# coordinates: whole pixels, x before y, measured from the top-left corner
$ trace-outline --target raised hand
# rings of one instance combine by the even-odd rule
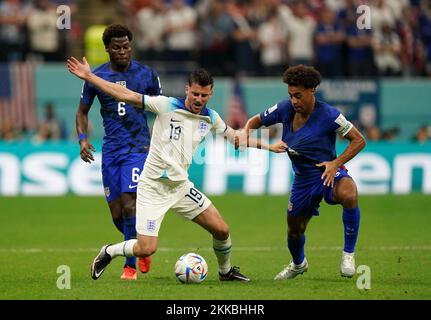
[[[87,79],[91,73],[91,69],[85,57],[83,57],[83,61],[82,63],[74,57],[70,57],[67,61],[67,67],[69,71],[70,72],[80,78],[84,80],[88,80]]]

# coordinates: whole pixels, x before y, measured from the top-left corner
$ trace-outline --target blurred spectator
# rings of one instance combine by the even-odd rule
[[[295,0],[292,6],[292,15],[287,24],[288,32],[288,44],[289,64],[294,65],[301,64],[310,65],[314,57],[314,49],[313,47],[316,24],[312,18],[305,2],[301,0]]]
[[[259,51],[257,40],[257,32],[256,27],[247,15],[248,9],[248,2],[244,0],[240,0],[235,3],[229,2],[227,9],[233,20],[234,26],[232,34],[233,42],[234,57],[237,75],[242,76],[252,76],[257,74],[259,67]]]
[[[26,25],[28,16],[31,9],[30,5],[22,3],[21,0],[5,0],[0,2],[0,61],[21,61],[25,60],[26,48]]]
[[[425,142],[429,141],[430,137],[430,130],[428,125],[422,125],[417,132],[414,137],[414,141],[421,143],[425,143]]]
[[[389,24],[383,24],[380,32],[375,32],[373,36],[373,41],[374,57],[377,68],[380,76],[397,76],[401,74],[401,46],[400,39],[396,32],[392,28]]]
[[[402,18],[398,27],[402,49],[401,50],[402,74],[407,77],[421,75],[424,65],[424,46],[422,42],[418,18],[419,14],[419,8],[412,6],[403,8],[402,13]]]
[[[389,5],[387,4],[386,0],[373,0],[370,10],[371,14],[371,25],[373,32],[380,32],[383,26],[383,25],[387,25],[392,28],[394,28],[396,24],[396,19],[393,11]]]
[[[431,0],[421,1],[421,13],[419,17],[419,24],[421,33],[421,37],[424,45],[425,46],[424,50],[425,70],[426,75],[431,77]]]
[[[65,127],[61,122],[55,115],[54,106],[52,103],[48,102],[45,106],[45,117],[41,123],[39,124],[37,133],[33,138],[33,142],[41,142],[49,140],[56,140],[65,139],[66,137]]]
[[[392,141],[396,140],[397,137],[399,133],[399,128],[397,127],[393,127],[383,131],[382,136],[381,135],[382,140],[388,141]]]
[[[325,6],[320,13],[320,23],[318,24],[315,36],[317,68],[324,77],[328,78],[342,76],[343,74],[342,52],[341,51],[343,43],[345,39],[345,34],[339,22],[337,22],[335,13]]]
[[[264,75],[269,76],[281,76],[286,66],[286,57],[285,53],[287,46],[285,36],[282,30],[281,22],[278,16],[278,12],[273,8],[268,14],[267,20],[259,26],[258,33],[257,35],[261,50],[260,53],[260,59],[263,67]]]
[[[233,60],[231,56],[232,46],[230,35],[233,31],[234,25],[232,18],[226,11],[226,5],[224,1],[211,0],[208,4],[207,13],[202,19],[200,26],[202,51],[201,52],[201,62],[202,66],[211,72],[215,76],[224,76],[233,75]]]
[[[381,133],[379,128],[376,126],[371,126],[366,128],[366,133],[365,131],[366,139],[369,141],[374,141],[372,142],[380,141],[381,137]]]
[[[168,53],[167,54],[167,58],[171,61],[184,61],[191,60],[193,51],[196,46],[196,34],[195,30],[197,25],[197,13],[195,9],[189,6],[187,6],[184,0],[172,0],[171,5],[166,14],[166,37]]]
[[[57,25],[57,19],[58,17],[55,9],[50,5],[49,0],[36,0],[35,4],[35,8],[31,11],[27,22],[29,34],[29,47],[31,52],[37,60],[50,61],[62,61],[64,57],[59,56],[60,43],[59,32]]]
[[[15,127],[14,126],[13,122],[8,119],[4,119],[4,120],[0,122],[0,140],[5,141],[13,141],[22,138],[21,131],[19,130]]]
[[[136,16],[136,43],[139,53],[138,55],[141,60],[145,61],[162,60],[163,51],[165,48],[164,40],[165,34],[165,5],[162,1],[156,0],[151,0],[148,6],[141,9]]]
[[[351,24],[347,29],[347,43],[348,51],[347,55],[348,59],[348,74],[352,77],[370,77],[375,75],[375,71],[372,44],[372,34],[371,30],[365,29],[361,29],[357,28],[356,24]]]

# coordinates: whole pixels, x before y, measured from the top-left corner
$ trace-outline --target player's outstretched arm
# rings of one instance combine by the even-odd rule
[[[118,84],[107,81],[93,74],[89,65],[85,57],[83,58],[83,62],[81,62],[75,58],[72,57],[67,60],[67,66],[69,71],[76,76],[92,84],[102,91],[111,96],[118,101],[124,102],[135,106],[141,108],[143,107],[142,102],[142,94],[130,90],[125,87]]]

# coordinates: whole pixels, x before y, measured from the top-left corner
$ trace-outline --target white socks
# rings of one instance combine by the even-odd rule
[[[133,248],[134,244],[138,241],[135,239],[131,239],[126,241],[112,245],[108,246],[106,250],[107,253],[113,258],[119,256],[133,257],[134,256],[133,252]]]
[[[232,245],[230,235],[229,236],[226,240],[221,241],[214,238],[213,239],[213,248],[218,261],[219,267],[219,272],[222,274],[226,274],[231,269],[230,258]]]

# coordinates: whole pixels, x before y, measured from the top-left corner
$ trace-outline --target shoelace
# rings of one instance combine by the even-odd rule
[[[353,262],[354,257],[350,255],[345,255],[347,256],[344,256],[343,260],[343,264],[352,264]]]

